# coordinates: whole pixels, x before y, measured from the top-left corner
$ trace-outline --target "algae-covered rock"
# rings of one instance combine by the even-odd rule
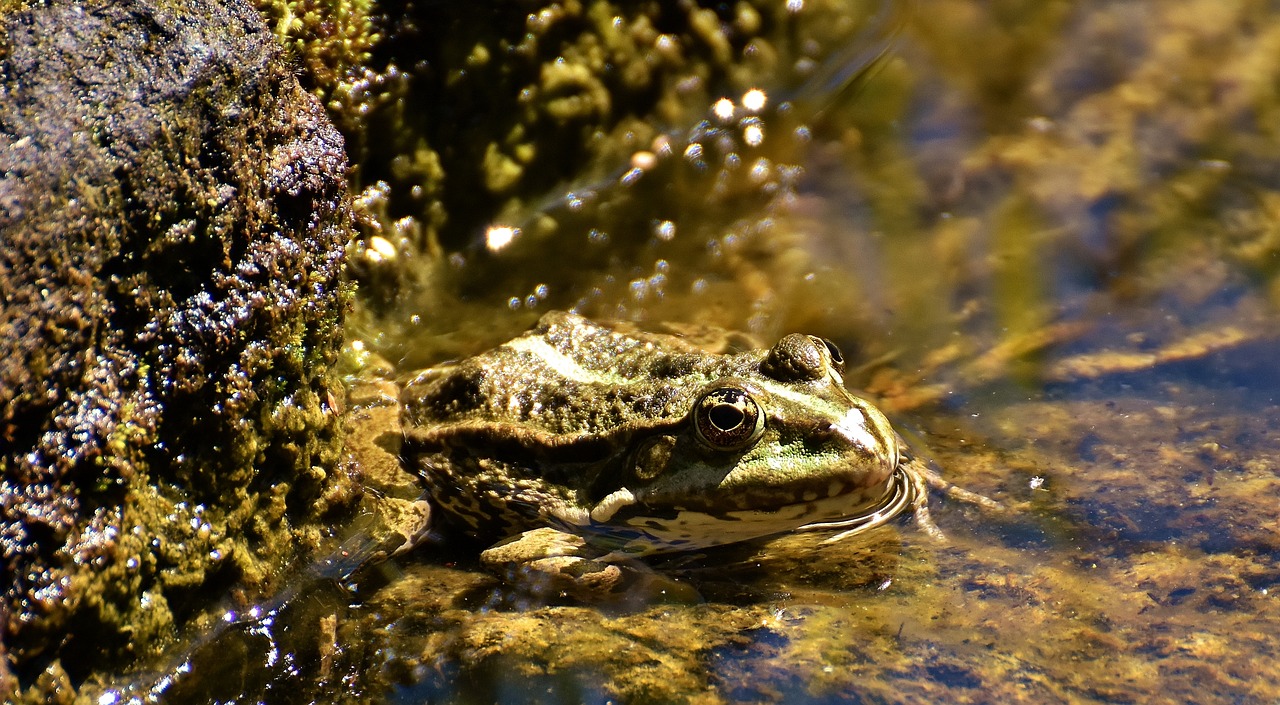
[[[0,410],[0,604],[7,655],[0,690],[42,682],[76,681],[95,665],[84,653],[114,661],[144,651],[186,617],[199,596],[235,580],[263,587],[276,567],[319,536],[317,519],[347,501],[352,480],[337,468],[339,384],[326,368],[336,355],[349,294],[340,272],[349,219],[342,140],[312,96],[303,91],[259,15],[243,2],[103,0],[6,6],[0,13]]]

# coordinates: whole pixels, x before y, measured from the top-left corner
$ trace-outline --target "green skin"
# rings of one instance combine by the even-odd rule
[[[485,540],[500,540],[543,527],[580,535],[592,544],[627,556],[679,551],[749,540],[821,524],[841,526],[875,515],[877,525],[913,502],[903,496],[919,485],[919,475],[903,469],[908,459],[886,418],[870,404],[844,390],[840,353],[832,344],[806,335],[788,335],[770,350],[722,355],[703,352],[672,336],[620,332],[568,313],[549,313],[533,330],[491,351],[450,366],[424,371],[402,392],[405,456],[421,475],[436,506],[462,531]]]

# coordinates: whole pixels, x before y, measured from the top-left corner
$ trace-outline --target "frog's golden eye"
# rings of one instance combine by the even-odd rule
[[[695,428],[699,438],[708,445],[718,450],[739,450],[752,444],[760,437],[764,427],[764,414],[758,403],[745,390],[735,387],[723,387],[709,392],[698,401],[694,411]]]

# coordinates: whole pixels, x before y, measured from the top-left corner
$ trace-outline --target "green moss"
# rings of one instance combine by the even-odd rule
[[[596,63],[589,60],[585,63],[577,64],[554,62],[542,65],[538,87],[538,99],[542,105],[541,109],[555,122],[561,124],[595,121],[610,115],[611,99],[609,91],[589,64]]]
[[[7,442],[0,448],[3,494],[5,649],[16,678],[28,686],[46,664],[63,662],[77,683],[92,669],[146,655],[173,634],[203,594],[221,595],[229,581],[244,578],[247,589],[266,589],[280,567],[313,545],[322,513],[338,507],[320,498],[346,496],[343,473],[330,473],[341,451],[338,413],[324,402],[342,392],[328,366],[336,357],[351,286],[342,279],[340,252],[350,235],[341,139],[297,82],[251,10],[239,5],[99,2],[86,7],[43,4],[2,25],[12,35],[0,55],[7,111],[0,140],[6,142],[6,244],[0,287],[10,294],[0,358],[0,401]],[[139,85],[155,92],[138,101]]]
[[[257,6],[281,43],[293,51],[303,68],[311,90],[326,106],[336,94],[349,94],[365,72],[373,49],[382,38],[374,23],[375,0],[258,0]]]

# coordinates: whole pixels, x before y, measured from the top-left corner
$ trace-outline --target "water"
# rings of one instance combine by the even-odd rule
[[[182,648],[161,674],[136,677],[161,700],[461,702],[1274,702],[1279,695],[1280,427],[1275,366],[1280,296],[1280,80],[1280,11],[1263,2],[935,3],[916,9],[882,64],[849,97],[829,90],[787,114],[762,111],[766,145],[717,147],[686,124],[667,132],[678,145],[704,140],[721,165],[730,151],[769,160],[765,174],[676,160],[644,176],[668,179],[633,199],[619,172],[599,169],[498,225],[521,228],[525,240],[495,251],[477,234],[449,279],[386,319],[370,343],[406,369],[492,345],[550,307],[572,307],[597,316],[716,325],[768,339],[795,329],[831,337],[863,364],[852,375],[956,484],[999,500],[1009,511],[995,512],[937,497],[932,512],[949,539],[939,544],[906,522],[830,546],[802,536],[669,569],[673,584],[603,604],[551,603],[522,597],[478,568],[472,547],[428,546],[349,580],[303,579],[294,597]],[[433,337],[466,327],[431,308],[452,295],[451,306],[489,322],[464,335]],[[866,57],[885,36],[853,33],[851,57]],[[557,226],[538,235],[541,212],[552,213]]]

